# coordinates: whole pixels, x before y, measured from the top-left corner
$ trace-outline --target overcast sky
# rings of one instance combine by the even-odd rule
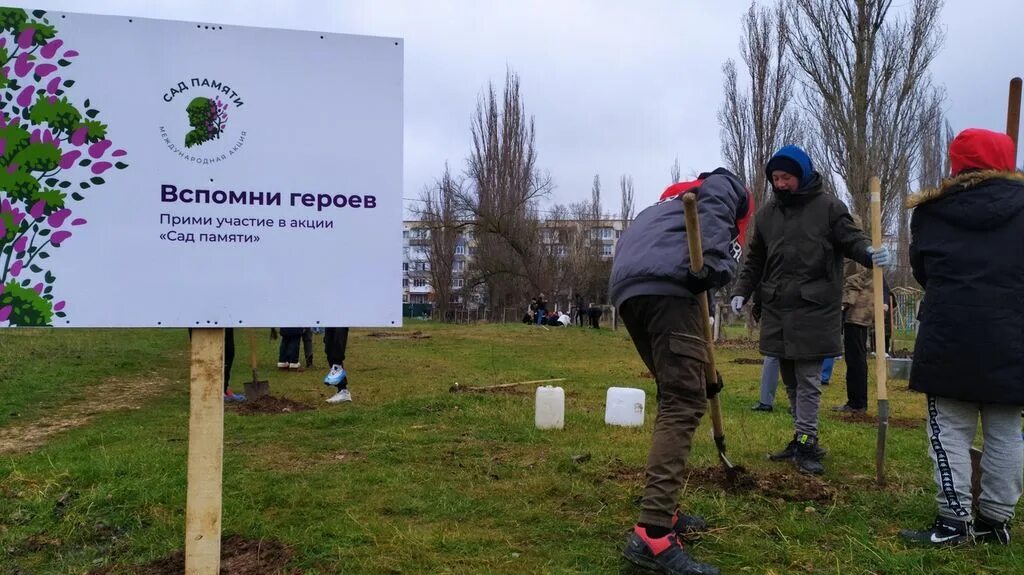
[[[84,12],[397,37],[405,38],[405,116],[404,197],[413,198],[442,171],[445,161],[461,172],[470,146],[469,122],[481,90],[489,80],[501,87],[507,65],[520,74],[522,95],[528,112],[535,117],[539,166],[550,173],[556,186],[548,202],[568,203],[588,198],[594,174],[601,175],[606,210],[618,210],[618,177],[629,173],[634,178],[638,208],[657,198],[668,181],[671,163],[678,157],[684,176],[716,167],[721,161],[716,113],[721,100],[721,64],[738,56],[740,19],[750,3],[744,0],[592,0],[435,0],[50,0],[44,5],[14,1],[7,4],[58,11]],[[1024,10],[1020,0],[947,0],[942,17],[946,43],[933,67],[934,79],[948,89],[947,113],[955,131],[972,126],[1005,130],[1007,87],[1010,77],[1024,74],[1024,37],[1018,25]]]

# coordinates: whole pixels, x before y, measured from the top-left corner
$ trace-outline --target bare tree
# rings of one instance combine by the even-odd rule
[[[943,109],[945,101],[944,93],[937,89],[927,96],[918,119],[918,127],[920,138],[917,166],[917,190],[936,189],[950,172],[947,150],[953,136],[951,127],[945,117]],[[898,244],[896,277],[894,278],[897,285],[914,285],[909,263],[909,244],[910,240],[909,223],[910,213],[904,210],[893,210],[896,221]],[[899,186],[900,205],[905,205],[911,186]]]
[[[824,154],[816,158],[822,173],[833,172],[839,176],[855,212],[868,223],[869,205],[868,180],[874,174],[882,180],[884,221],[891,222],[895,211],[900,210],[898,189],[907,184],[914,171],[920,137],[918,120],[931,89],[928,68],[943,41],[938,19],[943,0],[910,0],[908,14],[895,14],[892,0],[785,0],[792,41],[792,59],[803,75],[804,108],[813,122],[820,127],[821,146]]]
[[[679,183],[681,178],[681,171],[678,156],[677,156],[674,161],[670,169],[670,176],[672,183]]]
[[[422,224],[427,231],[428,237],[419,239],[426,245],[428,270],[410,270],[410,275],[416,277],[419,273],[427,278],[434,294],[434,306],[437,317],[444,321],[452,319],[450,312],[456,261],[456,246],[462,228],[466,225],[459,213],[458,203],[462,193],[462,183],[460,179],[453,177],[446,162],[442,177],[421,194],[421,208],[416,212]]]
[[[634,186],[632,176],[626,175],[621,175],[620,180],[621,201],[620,208],[620,214],[622,229],[624,232],[631,223],[635,213],[634,194]]]
[[[783,5],[780,1],[770,7],[760,7],[752,3],[742,20],[741,55],[747,74],[747,89],[741,88],[736,63],[729,59],[723,66],[725,99],[718,113],[721,135],[722,155],[727,164],[752,192],[758,206],[763,203],[766,195],[767,181],[763,174],[763,167],[774,152],[784,144],[799,143],[803,131],[795,110],[794,88],[797,84],[796,75],[788,56],[789,49],[790,23]]]
[[[521,305],[528,290],[543,291],[547,280],[537,264],[545,257],[539,238],[540,229],[537,203],[551,189],[551,180],[536,167],[535,133],[533,119],[527,115],[520,93],[520,77],[510,70],[506,74],[504,90],[500,100],[491,82],[480,99],[471,122],[472,149],[467,162],[468,185],[460,195],[460,207],[471,221],[476,247],[469,284],[485,286],[492,318],[499,317],[501,305]]]

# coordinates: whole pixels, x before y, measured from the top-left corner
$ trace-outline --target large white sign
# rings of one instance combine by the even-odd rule
[[[119,327],[391,326],[401,324],[402,43],[399,39],[1,8],[0,17],[0,113],[0,326]]]

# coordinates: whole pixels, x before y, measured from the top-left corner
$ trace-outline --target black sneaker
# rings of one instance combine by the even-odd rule
[[[773,412],[773,406],[758,402],[759,403],[752,407],[751,406],[751,410],[757,412]]]
[[[797,443],[796,437],[793,438],[782,451],[768,455],[769,460],[778,462],[785,461],[790,461],[794,459],[796,455]]]
[[[821,380],[820,383],[821,386],[827,386],[831,383],[827,380]]]
[[[817,438],[804,434],[797,438],[795,461],[796,466],[801,473],[820,475],[824,473],[825,469],[821,461],[822,457],[822,453],[817,444]]]
[[[1008,525],[1008,521],[1002,522],[988,519],[979,513],[974,524],[974,534],[976,542],[992,542],[1004,545],[1008,545],[1010,541],[1010,531]]]
[[[843,404],[845,405],[833,407],[832,410],[837,412],[848,413],[859,413],[864,414],[868,410],[865,408],[860,408],[852,407],[848,404]]]
[[[911,530],[902,530],[899,535],[905,540],[911,543],[933,546],[958,545],[969,542],[971,535],[971,525],[969,521],[964,521],[937,516],[931,528],[919,531]]]
[[[708,528],[706,520],[701,516],[682,514],[677,511],[673,517],[672,531],[685,541],[694,541],[699,540],[700,533],[705,532]]]
[[[656,539],[648,537],[645,529],[637,525],[630,534],[627,544],[623,552],[623,557],[635,565],[667,575],[720,575],[719,569],[695,560],[686,552],[674,533]]]

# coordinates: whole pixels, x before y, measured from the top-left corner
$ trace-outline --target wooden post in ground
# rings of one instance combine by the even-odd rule
[[[873,266],[873,294],[876,376],[878,412],[878,426],[876,446],[876,481],[878,485],[886,485],[885,462],[887,431],[889,424],[889,402],[887,396],[887,363],[884,340],[884,288],[883,269],[878,266]],[[869,183],[871,215],[871,226],[872,246],[876,251],[882,248],[882,233],[880,187],[880,179],[872,176]]]
[[[189,434],[187,476],[187,496],[185,558],[185,575],[218,575],[220,570],[222,493],[224,347],[225,339],[224,329],[194,329],[192,333]]]

